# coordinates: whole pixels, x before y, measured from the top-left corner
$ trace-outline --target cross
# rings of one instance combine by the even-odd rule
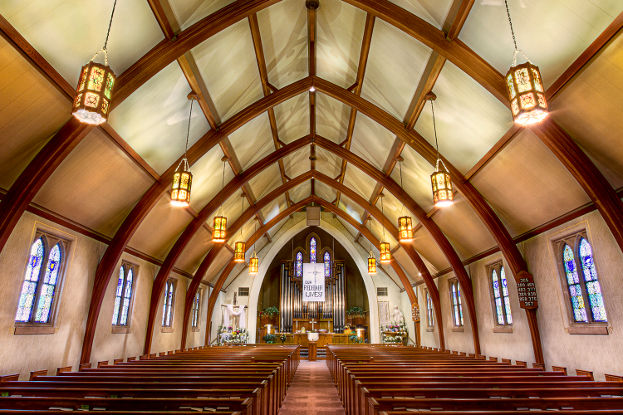
[[[312,332],[314,329],[314,325],[318,322],[314,319],[313,318],[310,322],[312,326]]]

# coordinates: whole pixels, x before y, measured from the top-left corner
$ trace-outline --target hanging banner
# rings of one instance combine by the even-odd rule
[[[324,265],[323,263],[303,263],[303,292],[302,290],[303,301],[312,302],[325,302],[325,288]]]

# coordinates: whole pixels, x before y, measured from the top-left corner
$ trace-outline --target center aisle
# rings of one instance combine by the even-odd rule
[[[318,415],[345,415],[344,409],[339,399],[336,388],[331,378],[326,362],[322,360],[318,361],[313,361],[301,360],[291,384],[288,388],[286,397],[278,414],[283,415],[315,414]]]

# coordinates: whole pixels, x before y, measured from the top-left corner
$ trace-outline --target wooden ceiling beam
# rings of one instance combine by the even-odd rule
[[[257,15],[254,13],[248,17],[256,59],[264,96],[271,94],[273,90],[268,80],[267,68],[263,48]],[[274,108],[270,107],[267,112],[274,146],[275,150],[279,149],[282,144],[279,138],[277,125]],[[285,170],[284,162],[280,158],[278,165],[282,181],[284,184],[288,179]],[[289,192],[285,192],[285,199],[288,206],[292,206],[292,203]]]

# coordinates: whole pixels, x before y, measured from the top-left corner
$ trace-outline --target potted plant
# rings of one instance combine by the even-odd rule
[[[276,335],[272,334],[266,334],[263,338],[263,339],[267,344],[271,344],[275,343],[276,337]]]
[[[273,326],[277,326],[277,320],[279,313],[278,307],[271,306],[266,308],[260,312],[260,323],[262,327],[268,324],[272,324]]]
[[[281,341],[282,345],[287,339],[287,338],[286,334],[282,333],[279,337]]]
[[[362,326],[366,324],[366,311],[364,311],[362,307],[356,306],[352,306],[354,307],[349,308],[346,312],[353,326]]]

